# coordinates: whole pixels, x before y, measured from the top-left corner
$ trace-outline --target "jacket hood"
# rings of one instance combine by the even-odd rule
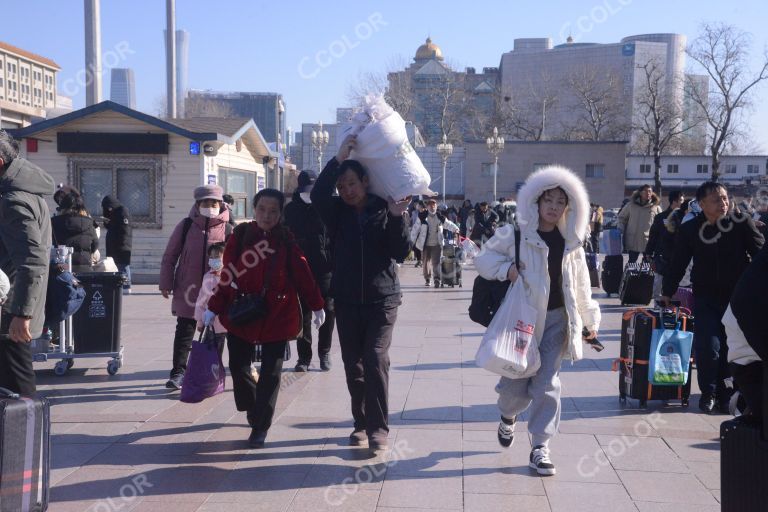
[[[7,170],[0,178],[0,192],[20,191],[40,195],[53,195],[55,191],[55,183],[52,177],[39,167],[23,158],[20,157],[13,160]]]
[[[647,204],[643,204],[640,199],[640,191],[636,191],[632,194],[631,199],[633,203],[643,207],[647,207],[649,208],[660,204],[660,199],[656,193],[652,191],[652,196],[650,202]]]
[[[211,227],[229,221],[230,212],[228,208],[221,208],[218,216],[210,218],[209,227]],[[198,205],[193,205],[188,216],[188,217],[192,219],[194,223],[204,229],[206,217],[201,215],[197,206]]]
[[[109,208],[116,209],[123,206],[122,205],[119,200],[112,196],[108,195],[102,199],[102,208],[104,209]]]
[[[559,231],[567,242],[581,242],[585,238],[590,217],[590,205],[586,189],[582,181],[570,169],[559,166],[548,166],[530,174],[524,185],[519,191],[517,199],[517,219],[519,224],[531,230],[538,229],[539,214],[537,200],[547,190],[559,187],[563,189],[568,197],[568,205],[558,225]]]

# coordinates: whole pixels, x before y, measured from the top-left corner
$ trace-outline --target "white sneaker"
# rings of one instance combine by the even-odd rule
[[[502,421],[500,421],[497,432],[497,438],[501,446],[507,448],[512,444],[514,437],[514,432],[515,418],[513,418],[511,423],[507,423],[502,417]]]
[[[549,457],[549,450],[546,446],[538,445],[533,448],[530,454],[530,458],[529,467],[536,470],[539,475],[547,476],[556,474],[555,466],[551,461]]]

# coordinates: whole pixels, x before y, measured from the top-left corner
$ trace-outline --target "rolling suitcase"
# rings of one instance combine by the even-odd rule
[[[47,400],[25,398],[0,387],[0,512],[39,512],[47,510],[49,499],[50,465],[50,412]]]
[[[619,396],[622,403],[626,403],[627,398],[638,399],[641,407],[645,407],[648,400],[680,400],[684,407],[688,406],[691,387],[691,373],[689,372],[687,382],[681,386],[673,386],[667,385],[657,386],[649,384],[649,365],[651,344],[654,328],[659,328],[660,322],[660,315],[658,311],[643,309],[633,309],[624,314],[622,320],[620,352],[620,357],[614,361],[612,369],[619,372]],[[692,327],[688,322],[689,318],[688,314],[680,314],[682,330],[689,331]],[[673,329],[675,324],[675,315],[665,315],[664,320],[665,328]]]
[[[757,418],[740,416],[722,423],[720,429],[721,455],[720,467],[721,481],[721,512],[763,511],[768,510],[768,430],[768,363],[763,363],[763,411],[762,426]]]
[[[462,286],[461,279],[461,266],[459,260],[459,252],[455,245],[444,245],[442,255],[440,269],[440,280],[441,286],[448,286],[453,287],[457,285],[460,287]]]
[[[608,294],[617,294],[620,288],[623,272],[623,254],[606,256],[603,261],[603,265],[601,274],[602,288]]]
[[[653,297],[654,274],[649,263],[629,263],[624,271],[621,282],[619,293],[622,305],[648,305]]]
[[[589,272],[591,287],[600,287],[599,270],[599,264],[598,259],[596,254],[592,252],[585,253],[588,268]]]

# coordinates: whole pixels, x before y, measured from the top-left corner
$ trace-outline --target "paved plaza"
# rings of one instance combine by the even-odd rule
[[[319,372],[316,359],[309,374],[293,373],[296,351],[284,371],[277,415],[263,450],[248,450],[245,414],[236,412],[229,382],[227,392],[197,405],[184,404],[164,388],[170,366],[174,322],[169,305],[152,286],[137,286],[124,303],[122,328],[127,361],[116,377],[107,375],[106,360],[79,360],[65,377],[54,376],[52,363],[37,364],[40,390],[52,400],[53,428],[51,511],[116,511],[353,511],[357,512],[480,511],[636,511],[713,512],[719,510],[719,425],[726,417],[699,413],[696,385],[689,409],[653,402],[646,411],[619,405],[616,374],[610,368],[618,354],[622,308],[616,299],[602,299],[603,321],[600,337],[607,349],[599,354],[585,347],[585,361],[563,364],[563,412],[560,433],[550,444],[558,475],[541,478],[526,466],[531,446],[523,416],[512,448],[502,449],[497,441],[496,377],[474,365],[474,356],[484,329],[470,321],[466,313],[475,272],[466,269],[463,288],[425,289],[420,271],[408,262],[401,270],[404,295],[391,350],[390,413],[390,451],[377,459],[368,459],[367,450],[348,446],[351,418],[338,343],[334,341],[332,372]]]

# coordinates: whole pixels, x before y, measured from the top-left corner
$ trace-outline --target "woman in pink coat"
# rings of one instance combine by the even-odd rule
[[[207,185],[196,188],[194,192],[195,204],[190,211],[189,215],[176,226],[169,240],[162,259],[159,288],[164,298],[168,298],[173,295],[171,305],[173,314],[177,319],[173,349],[173,365],[166,387],[170,389],[180,389],[186,368],[187,360],[196,329],[195,312],[195,304],[204,276],[209,271],[207,249],[211,244],[225,241],[228,229],[229,211],[222,207],[222,189],[216,185]]]

